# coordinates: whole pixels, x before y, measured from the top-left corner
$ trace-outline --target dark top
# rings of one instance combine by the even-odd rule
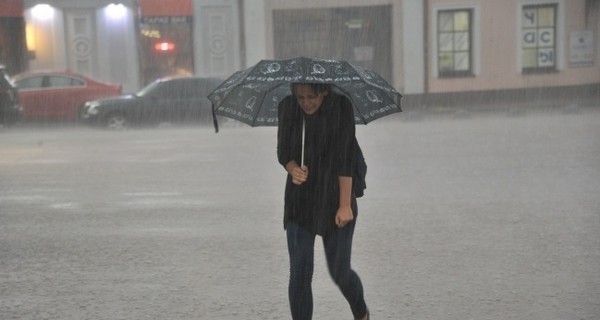
[[[339,205],[339,176],[352,177],[355,131],[352,103],[346,97],[330,92],[324,99],[320,108],[313,115],[307,115],[300,107],[295,97],[289,96],[283,99],[278,106],[278,115],[279,119],[277,151],[279,163],[284,167],[289,161],[294,160],[301,166],[300,160],[302,149],[302,121],[305,120],[305,148],[304,163],[308,168],[308,180],[299,186],[292,183],[292,176],[288,174],[285,191],[284,229],[290,220],[312,232],[321,235],[326,235],[336,228],[335,218]]]

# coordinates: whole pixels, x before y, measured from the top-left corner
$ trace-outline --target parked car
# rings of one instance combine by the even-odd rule
[[[154,125],[165,123],[177,124],[194,122],[199,123],[212,123],[211,103],[206,96],[221,83],[222,79],[193,77],[175,77],[159,79],[151,83],[135,94],[86,102],[80,117],[89,124],[103,126],[113,129],[122,129],[129,126]]]
[[[12,126],[22,118],[22,109],[19,103],[18,91],[16,86],[7,72],[4,65],[0,65],[0,126]]]
[[[78,120],[80,110],[86,101],[98,99],[111,96],[117,96],[122,94],[122,89],[121,85],[106,83],[98,81],[86,76],[72,72],[66,71],[52,71],[48,72],[32,72],[22,73],[14,77],[18,88],[20,102],[23,108],[24,120],[62,120],[73,121]]]

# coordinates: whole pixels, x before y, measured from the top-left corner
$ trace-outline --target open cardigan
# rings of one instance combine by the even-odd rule
[[[279,164],[285,167],[292,159],[301,165],[303,121],[305,128],[304,164],[308,167],[308,180],[301,185],[294,185],[290,175],[288,175],[285,188],[284,229],[290,220],[296,223],[315,234],[326,235],[336,228],[335,217],[339,204],[339,176],[353,177],[355,138],[355,128],[352,104],[349,99],[331,91],[324,99],[320,108],[312,115],[305,114],[293,96],[286,97],[279,103],[278,110],[279,121],[278,126],[277,152]],[[355,200],[353,196],[354,211],[356,211]]]

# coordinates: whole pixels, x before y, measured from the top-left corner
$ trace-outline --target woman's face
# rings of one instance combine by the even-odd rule
[[[294,90],[294,94],[299,104],[302,109],[306,114],[311,115],[315,113],[319,108],[322,105],[323,99],[327,94],[329,92],[323,92],[319,94],[315,93],[310,85],[300,84],[295,86]]]

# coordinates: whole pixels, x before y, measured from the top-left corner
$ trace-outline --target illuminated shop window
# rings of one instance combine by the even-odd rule
[[[522,69],[523,73],[535,73],[554,72],[556,68],[556,16],[557,6],[553,4],[551,5],[542,5],[524,6],[522,10],[521,21],[521,47]]]
[[[461,77],[473,75],[472,66],[472,10],[447,10],[438,12],[438,22],[437,39],[438,49],[437,53],[438,65],[438,73],[440,77]]]
[[[159,78],[175,76],[189,75],[193,75],[194,71],[193,62],[193,57],[192,16],[149,16],[142,18],[140,29],[141,39],[142,56],[141,63],[143,75],[143,80],[145,84],[149,83]]]

